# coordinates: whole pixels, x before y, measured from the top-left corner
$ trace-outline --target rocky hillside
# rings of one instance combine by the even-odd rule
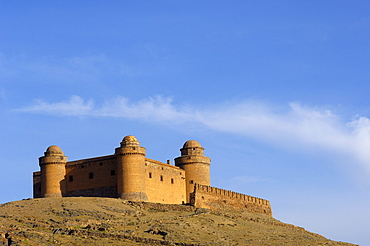
[[[11,242],[15,245],[280,245],[354,245],[347,243],[331,241],[319,235],[307,231],[300,227],[283,223],[275,219],[263,215],[244,212],[222,211],[212,211],[205,209],[197,209],[189,206],[179,205],[167,205],[147,203],[130,202],[119,199],[103,198],[46,198],[42,199],[30,199],[12,202],[0,205],[0,245],[6,245]]]

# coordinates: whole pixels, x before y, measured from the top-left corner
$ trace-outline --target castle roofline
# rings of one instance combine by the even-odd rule
[[[178,169],[182,169],[178,167],[173,165],[164,163],[159,161],[147,158],[145,158],[145,162],[146,161],[156,164],[164,166],[173,168]]]
[[[84,162],[84,163],[89,162],[101,161],[105,160],[114,159],[117,157],[114,155],[107,155],[105,156],[95,157],[91,158],[81,159],[73,161],[71,161],[67,162],[67,166],[77,165]]]

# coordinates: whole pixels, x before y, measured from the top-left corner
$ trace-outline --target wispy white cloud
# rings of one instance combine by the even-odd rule
[[[172,98],[166,98],[159,96],[146,99],[133,103],[129,102],[128,98],[120,97],[105,102],[101,108],[98,108],[91,114],[97,116],[102,116],[121,117],[126,118],[141,119],[150,121],[163,122],[170,122],[168,123],[190,121],[189,117],[190,113],[185,109],[180,109],[175,107],[172,103]]]
[[[287,146],[302,149],[306,148],[343,154],[354,157],[366,170],[370,175],[370,118],[357,116],[349,122],[344,122],[342,118],[329,110],[305,107],[297,103],[291,103],[282,110],[269,105],[256,102],[244,102],[230,103],[223,105],[216,105],[212,108],[193,106],[181,107],[174,104],[171,98],[166,98],[158,96],[131,103],[127,98],[119,97],[97,105],[91,100],[85,100],[77,96],[72,96],[68,101],[51,103],[40,100],[35,101],[33,105],[20,109],[25,112],[49,114],[63,116],[84,116],[129,118],[164,124],[176,124],[183,125],[187,123],[197,124],[216,131],[227,132],[246,136],[278,146]]]
[[[94,110],[94,104],[92,100],[84,101],[81,97],[77,96],[73,96],[67,101],[51,103],[46,102],[40,99],[35,100],[34,105],[29,106],[18,110],[18,111],[38,113],[54,115],[61,116],[84,116],[93,115],[91,114]]]
[[[166,122],[170,123],[175,122],[193,121],[192,117],[190,117],[190,112],[180,110],[173,105],[171,98],[165,98],[160,96],[156,96],[132,103],[126,97],[119,97],[106,101],[99,106],[95,105],[94,100],[85,100],[79,96],[73,95],[69,100],[51,103],[39,99],[35,100],[34,104],[17,110],[18,111],[53,115],[64,116],[83,116],[106,117],[115,117],[136,119],[160,122]]]

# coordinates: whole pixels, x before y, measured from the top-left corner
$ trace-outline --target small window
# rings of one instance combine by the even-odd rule
[[[115,170],[111,170],[110,172],[111,176],[115,176],[116,174]]]
[[[195,182],[192,180],[190,180],[189,183],[192,184]]]
[[[94,177],[94,173],[89,173],[89,179],[93,179]]]
[[[103,166],[103,163],[101,161],[99,165],[102,166]]]
[[[152,174],[153,173],[149,172],[149,178],[152,178]]]
[[[163,181],[163,175],[160,176],[160,181]]]
[[[84,167],[84,165],[81,165],[82,170]]]
[[[174,184],[174,180],[175,179],[171,178],[171,184]]]
[[[71,174],[69,177],[69,182],[73,182],[73,176]]]

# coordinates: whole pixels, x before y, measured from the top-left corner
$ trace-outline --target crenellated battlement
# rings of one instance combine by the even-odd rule
[[[194,184],[194,191],[191,195],[191,204],[197,207],[209,208],[217,210],[226,209],[232,209],[245,210],[249,212],[261,213],[267,215],[272,216],[271,206],[269,201],[267,200],[227,190],[209,186],[198,184]]]
[[[247,195],[228,190],[218,188],[204,185],[196,184],[195,185],[194,189],[199,191],[206,192],[211,194],[224,196],[227,197],[234,199],[238,199],[263,205],[270,205],[270,201],[260,198]]]
[[[174,166],[169,160],[165,163],[155,160],[146,157],[146,148],[142,147],[136,137],[130,135],[123,138],[119,147],[115,149],[114,154],[84,159],[69,161],[60,147],[53,145],[49,147],[39,159],[40,172],[34,172],[33,179],[34,198],[67,196],[116,197],[133,201],[145,201],[166,204],[190,204],[196,207],[218,210],[230,209],[265,214],[272,217],[270,202],[260,198],[210,186],[210,167],[211,159],[204,155],[204,148],[195,140],[186,141],[180,151],[182,155],[174,159]]]

